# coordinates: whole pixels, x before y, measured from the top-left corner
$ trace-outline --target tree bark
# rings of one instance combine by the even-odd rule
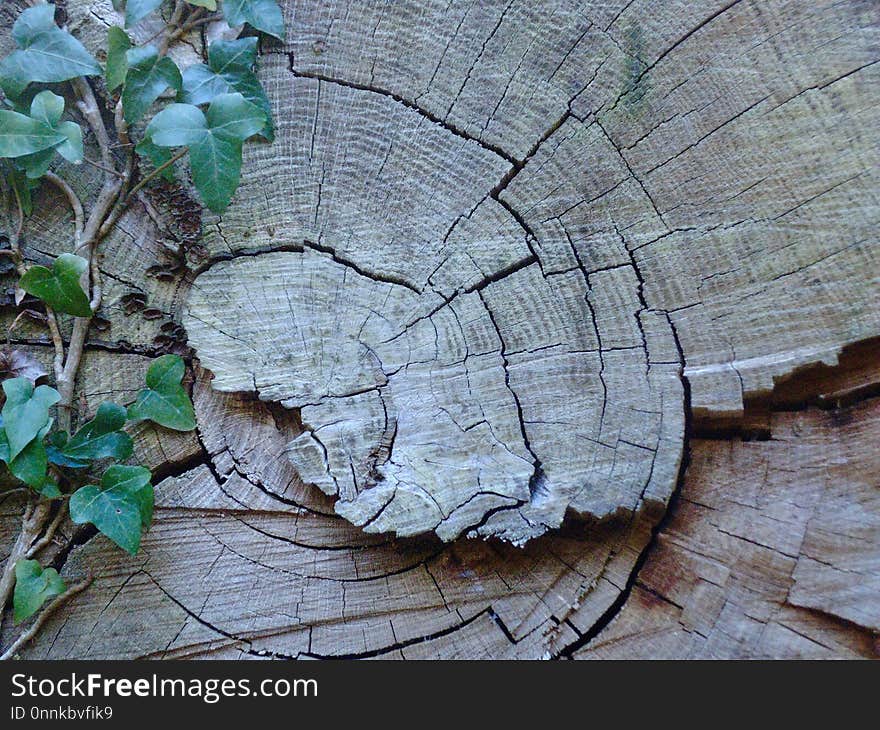
[[[65,529],[54,559],[71,578],[97,565],[95,583],[55,614],[23,654],[32,657],[361,657],[367,658],[874,657],[880,628],[880,471],[874,447],[880,429],[877,204],[878,17],[872,2],[514,2],[284,3],[288,41],[263,40],[260,75],[276,112],[276,142],[248,147],[238,199],[222,217],[200,212],[187,186],[150,185],[104,245],[104,330],[93,332],[82,373],[86,409],[107,398],[131,399],[151,354],[173,350],[188,355],[199,429],[192,437],[143,428],[138,454],[158,475],[156,520],[134,559],[87,531]],[[47,186],[22,246],[33,257],[50,256],[72,223],[59,192]],[[68,0],[70,27],[95,48],[110,4]],[[17,334],[35,353],[52,358],[44,332],[25,329]],[[101,181],[86,169],[64,176],[84,194]],[[18,521],[12,496],[3,503],[3,535]]]

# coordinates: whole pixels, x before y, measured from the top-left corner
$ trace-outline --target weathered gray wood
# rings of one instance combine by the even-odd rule
[[[657,363],[679,360],[668,327],[674,326],[683,351],[695,414],[722,419],[742,413],[742,398],[770,391],[774,379],[812,362],[834,363],[843,345],[880,331],[863,272],[879,270],[869,241],[877,210],[869,204],[877,149],[866,132],[877,86],[868,84],[874,51],[865,41],[873,20],[866,6],[802,8],[786,3],[700,7],[704,22],[686,29],[670,7],[648,32],[640,23],[642,7],[626,7],[605,27],[581,4],[561,3],[555,12],[516,6],[433,6],[419,3],[384,8],[289,6],[295,32],[284,57],[269,58],[263,75],[275,98],[296,98],[300,104],[279,110],[285,154],[258,149],[246,184],[277,193],[226,214],[207,243],[217,254],[316,243],[370,276],[403,282],[426,297],[422,314],[438,308],[433,292],[447,297],[508,273],[526,255],[523,242],[491,230],[464,230],[462,223],[482,223],[484,206],[497,200],[516,219],[537,262],[486,287],[485,301],[497,292],[494,320],[534,318],[516,280],[539,270],[544,278],[577,291],[577,270],[591,291],[587,306],[564,316],[596,322],[578,349],[619,350],[563,367],[592,404],[562,410],[579,415],[573,426],[531,393],[546,357],[510,365],[508,376],[522,408],[526,435],[555,495],[543,519],[504,500],[522,500],[525,491],[500,488],[501,497],[468,503],[477,516],[504,506],[483,530],[520,540],[542,530],[533,523],[557,524],[566,506],[597,515],[634,507],[648,480],[638,471],[655,460],[626,455],[627,443],[660,454],[648,493],[668,496],[677,463],[671,389],[661,410],[655,379],[653,403],[643,410],[666,413],[666,432],[606,386],[602,402],[622,414],[597,430],[596,373],[600,372],[637,402],[644,397],[633,380],[646,336],[634,327],[650,316]],[[437,526],[479,489],[439,485],[440,506],[425,496],[402,496],[373,527],[411,533]],[[768,60],[777,26],[789,41],[816,50],[795,84]],[[256,348],[290,325],[278,316],[286,303],[264,303],[271,327],[231,328]],[[396,487],[389,479],[381,489],[367,490],[349,514],[358,524],[371,521]],[[352,426],[372,433],[360,450],[372,454],[387,435],[375,401]],[[313,453],[292,452],[312,478],[334,493],[317,444],[305,437]],[[192,342],[214,368],[230,368],[212,356],[228,344],[195,325]],[[244,291],[262,266],[252,261],[236,269]],[[552,381],[561,402],[574,403],[559,370]],[[555,321],[530,348],[557,345]],[[838,154],[843,139],[862,139],[859,155]],[[838,212],[856,195],[858,214],[842,219]],[[851,30],[828,43],[825,33],[834,26]],[[191,311],[212,307],[209,298],[194,298]],[[474,260],[498,250],[494,268]],[[849,100],[845,109],[826,105],[834,95]],[[289,285],[305,288],[308,267]],[[587,438],[599,442],[582,452],[573,446]],[[238,360],[238,388],[250,376]],[[457,53],[473,54],[469,63],[456,66]],[[354,113],[360,122],[356,129],[342,122]],[[554,459],[567,461],[560,475]]]
[[[639,277],[628,257],[600,269],[559,270],[545,250],[531,251],[532,230],[516,211],[498,201],[495,189],[516,170],[507,160],[383,94],[291,75],[284,58],[269,56],[263,76],[279,98],[298,98],[301,103],[279,117],[276,145],[252,152],[250,187],[296,177],[272,195],[273,216],[257,220],[275,228],[269,247],[289,251],[243,256],[211,265],[196,281],[183,322],[201,363],[215,374],[215,389],[255,394],[298,411],[308,430],[286,449],[305,480],[340,498],[336,510],[366,530],[411,535],[434,530],[446,541],[470,530],[520,543],[560,524],[567,510],[600,518],[640,508],[645,499],[665,504],[677,478],[683,435],[683,398],[676,347],[668,320],[642,303]],[[239,226],[252,226],[252,216],[239,208],[216,224],[224,239],[254,245]],[[340,122],[356,111],[360,123],[353,129]],[[528,165],[515,179],[534,180]]]
[[[677,513],[664,523],[643,572],[634,573],[678,476],[686,402],[680,367],[689,386],[692,424],[752,425],[754,401],[830,405],[876,392],[877,370],[851,378],[835,363],[844,347],[880,334],[877,310],[877,16],[873,2],[514,2],[300,3],[282,2],[290,30],[286,44],[263,41],[262,75],[279,120],[278,142],[248,149],[239,199],[222,218],[205,214],[203,238],[179,230],[187,195],[167,202],[150,194],[156,220],[136,209],[104,265],[110,273],[109,334],[95,337],[116,356],[173,344],[157,338],[189,315],[190,342],[210,369],[195,386],[200,443],[167,449],[155,526],[134,560],[97,537],[72,550],[63,569],[72,577],[100,565],[95,585],[49,623],[30,656],[213,656],[515,657],[620,655],[869,656],[877,601],[873,503],[877,484],[856,475],[876,439],[867,410],[836,411],[829,421],[853,419],[845,435],[812,414],[761,423],[781,444],[699,443]],[[528,543],[522,550],[493,541],[370,534],[335,514],[364,523],[389,480],[375,481],[374,468],[402,476],[391,460],[434,457],[415,437],[437,433],[442,454],[491,457],[501,496],[474,493],[474,479],[445,466],[427,471],[444,506],[404,500],[363,527],[389,531],[493,534]],[[70,222],[49,191],[33,242],[47,254]],[[68,0],[68,14],[95,44],[110,3]],[[192,268],[145,279],[146,306],[121,300],[169,248]],[[395,366],[382,368],[358,342],[367,307],[377,311],[363,331]],[[788,389],[794,374],[819,361],[810,397]],[[612,516],[602,522],[573,520],[552,531],[565,511]],[[851,439],[840,465],[826,466],[834,438]],[[381,315],[397,339],[377,342]],[[759,449],[772,480],[747,457]],[[389,430],[388,406],[408,430]],[[2,535],[16,514],[4,501]],[[604,625],[629,595],[618,621]],[[329,453],[309,447],[317,434]]]
[[[555,641],[566,645],[578,637],[563,619],[579,604],[602,614],[618,594],[617,590],[593,590],[594,583],[622,585],[648,540],[659,511],[588,527],[582,524],[532,541],[522,550],[496,541],[460,540],[447,544],[431,537],[396,540],[387,535],[369,535],[333,513],[333,501],[301,482],[292,466],[276,454],[300,429],[282,410],[239,395],[222,394],[211,389],[207,375],[197,381],[194,397],[199,421],[216,425],[206,432],[203,445],[211,461],[159,482],[154,527],[145,534],[142,551],[132,559],[99,536],[72,551],[64,567],[69,575],[95,570],[96,584],[51,622],[28,656],[126,657],[235,656],[415,656],[431,647],[440,656],[478,657],[482,656],[541,657]],[[458,632],[471,637],[478,626],[487,629],[478,641],[458,640]],[[17,518],[11,509],[5,525]]]

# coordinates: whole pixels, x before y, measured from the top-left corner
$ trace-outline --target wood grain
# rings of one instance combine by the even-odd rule
[[[52,556],[71,579],[98,565],[97,582],[49,622],[28,657],[361,657],[365,658],[864,657],[876,655],[880,594],[876,463],[880,265],[878,261],[878,13],[872,0],[651,2],[300,2],[285,0],[286,42],[263,41],[260,74],[274,107],[279,134],[273,146],[248,145],[239,198],[222,217],[199,213],[188,184],[150,189],[105,245],[106,324],[91,342],[90,394],[125,398],[153,353],[178,350],[193,366],[198,435],[178,442],[157,431],[138,437],[140,452],[160,477],[156,522],[133,560],[100,538],[66,529]],[[45,189],[23,244],[41,263],[60,249],[71,222],[61,200]],[[112,12],[109,1],[68,0],[69,22],[97,52]],[[96,184],[89,169],[63,170],[83,194]],[[41,352],[45,335],[28,326],[16,338]],[[15,503],[2,505],[2,535],[14,534]],[[201,50],[195,36],[184,55]]]

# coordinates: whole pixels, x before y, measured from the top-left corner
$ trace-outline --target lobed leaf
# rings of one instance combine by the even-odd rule
[[[131,437],[121,430],[126,422],[126,409],[111,402],[104,402],[98,408],[95,417],[80,428],[61,449],[61,456],[79,462],[104,458],[113,458],[119,461],[125,460],[132,454],[133,444]]]
[[[15,98],[20,96],[31,82],[51,83],[65,81],[81,76],[99,75],[101,71],[99,64],[78,40],[55,24],[54,20],[55,6],[50,4],[42,4],[24,10],[13,25],[12,34],[19,48],[0,62],[0,84],[8,96]]]
[[[145,47],[135,47],[126,52],[127,71],[122,97],[125,120],[130,124],[137,122],[166,89],[171,88],[180,93],[182,86],[181,74],[175,63],[169,57],[160,57],[156,48],[152,45]]]
[[[40,433],[50,422],[49,408],[60,400],[60,396],[55,389],[45,385],[35,387],[31,381],[23,377],[3,381],[2,387],[6,397],[2,410],[3,427],[9,450],[7,459],[14,460]]]
[[[39,265],[32,266],[20,279],[19,286],[28,293],[40,299],[54,310],[81,317],[91,316],[89,300],[80,283],[80,277],[87,269],[88,263],[84,258],[71,254],[63,254],[54,261],[52,270]]]
[[[133,421],[149,420],[173,430],[188,431],[196,427],[195,416],[192,404],[186,391],[181,384],[185,370],[185,364],[178,355],[165,355],[156,359],[149,367],[146,377],[147,388],[141,391],[136,400],[128,409],[128,418]]]
[[[218,95],[238,92],[247,100],[261,109],[266,115],[266,122],[259,133],[269,141],[273,140],[274,132],[271,116],[271,106],[262,85],[253,70],[257,59],[257,37],[249,37],[230,41],[219,39],[210,44],[208,51],[208,64],[195,64],[188,67],[183,74],[183,89],[181,97],[184,102],[194,105],[208,104]]]
[[[15,564],[15,587],[13,597],[13,620],[17,624],[32,616],[41,608],[45,601],[62,594],[66,589],[66,584],[54,568],[42,568],[38,561],[21,559]]]
[[[276,0],[223,0],[222,5],[223,14],[229,26],[234,27],[247,23],[256,29],[262,31],[283,41],[285,33],[283,17],[281,10]]]
[[[173,104],[160,111],[148,125],[146,132],[154,144],[163,147],[187,146],[189,150],[193,181],[205,205],[214,212],[222,212],[228,205],[240,182],[242,141],[260,132],[266,122],[266,114],[255,105],[249,102],[240,93],[220,95],[212,101],[206,113],[191,104]]]
[[[57,130],[39,120],[11,110],[0,110],[0,157],[9,158],[18,158],[45,150],[50,150],[66,140],[65,136]]]
[[[140,544],[142,527],[148,527],[151,521],[154,501],[154,492],[150,480],[150,471],[144,467],[113,465],[105,471],[100,485],[86,485],[71,495],[69,506],[72,520],[78,524],[89,522],[114,542],[132,555],[136,554]]]
[[[19,115],[30,120],[31,125],[37,125],[42,136],[46,137],[48,129],[57,141],[47,148],[17,157],[16,165],[25,172],[28,179],[38,179],[46,173],[53,159],[55,150],[71,162],[77,164],[83,160],[83,148],[82,131],[78,124],[70,121],[64,122],[60,121],[65,105],[64,99],[48,90],[44,90],[35,95],[31,103],[28,117],[24,115]],[[15,129],[21,130],[23,124],[20,118],[6,121],[0,120],[0,137],[4,131],[13,133],[7,138],[7,142],[21,144],[24,138],[20,135],[15,136]],[[16,111],[8,114],[18,114]]]
[[[56,127],[60,121],[64,110],[65,104],[64,98],[48,90],[44,90],[34,96],[30,106],[30,116],[34,119],[38,120],[50,127]]]

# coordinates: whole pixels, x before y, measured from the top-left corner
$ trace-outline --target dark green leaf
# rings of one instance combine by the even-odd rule
[[[55,5],[41,4],[23,11],[13,26],[12,35],[19,47],[0,63],[0,85],[9,96],[18,98],[30,82],[44,82],[49,83],[65,81],[76,77],[97,75],[101,73],[101,68],[80,42],[67,32],[59,28],[54,21]]]
[[[15,564],[15,587],[13,597],[14,612],[13,617],[16,624],[21,622],[33,615],[41,608],[45,601],[62,594],[66,589],[65,583],[54,568],[42,568],[38,561],[21,559]]]
[[[131,48],[126,54],[128,69],[122,96],[123,107],[126,121],[131,125],[139,120],[166,89],[171,88],[178,92],[182,89],[181,75],[175,63],[168,57],[159,57],[157,49],[153,46]]]
[[[167,148],[159,147],[153,143],[149,137],[144,137],[136,146],[136,150],[138,154],[149,159],[155,169],[170,161],[173,155]],[[172,183],[175,179],[173,166],[169,166],[160,173],[160,177]]]
[[[51,164],[55,158],[55,148],[53,148],[25,156],[17,159],[16,163],[24,170],[26,176],[29,181],[36,181],[43,177],[51,166]]]
[[[80,277],[87,270],[88,262],[81,257],[71,254],[63,254],[54,261],[52,270],[38,265],[32,266],[21,278],[19,285],[23,290],[43,301],[54,310],[81,317],[91,316],[90,301],[80,285]]]
[[[55,158],[56,151],[73,163],[77,164],[82,161],[83,153],[82,130],[75,122],[62,122],[56,129],[67,137],[65,141],[53,148],[18,158],[16,162],[25,172],[27,180],[37,181],[45,175]]]
[[[15,158],[50,149],[65,141],[66,137],[57,130],[38,120],[11,110],[0,110],[0,157]]]
[[[26,378],[20,377],[4,381],[2,387],[6,395],[6,400],[2,409],[3,426],[9,446],[9,458],[14,460],[50,421],[49,408],[60,400],[60,396],[56,390],[46,385],[41,385],[35,388],[32,382]]]
[[[126,27],[130,27],[136,24],[162,4],[163,0],[127,0],[125,6],[125,23]]]
[[[87,485],[78,490],[71,496],[69,506],[72,520],[78,524],[90,522],[109,538],[132,555],[136,554],[141,540],[141,528],[149,525],[152,515],[154,496],[149,470],[142,467],[113,465],[106,470],[101,481],[101,486]]]
[[[60,498],[62,495],[57,483],[50,478],[47,478],[42,486],[43,487],[35,488],[42,496],[48,499],[53,499]]]
[[[69,437],[66,431],[56,431],[51,434],[46,445],[47,456],[50,463],[67,468],[85,468],[90,466],[90,462],[86,460],[75,459],[67,457],[63,454],[63,450],[69,439]]]
[[[280,8],[275,0],[223,0],[222,11],[230,27],[234,27],[246,23],[257,29],[284,41],[284,23],[282,13]]]
[[[205,204],[214,212],[222,212],[228,205],[240,181],[242,141],[260,132],[266,121],[266,113],[237,93],[220,95],[213,100],[205,115],[198,107],[186,104],[172,104],[157,114],[147,127],[147,133],[156,145],[164,147],[188,146],[193,180]]]
[[[79,429],[62,449],[63,456],[79,461],[106,458],[113,458],[121,462],[131,456],[133,445],[131,437],[121,430],[126,422],[126,408],[106,401],[100,405],[94,418]]]
[[[9,469],[13,476],[28,485],[40,491],[44,487],[47,476],[47,453],[41,437],[37,437],[26,445],[23,450],[8,463]]]
[[[41,493],[46,493],[47,485],[51,490],[58,491],[57,486],[47,476],[47,454],[44,444],[45,437],[50,430],[54,419],[50,418],[34,439],[25,446],[23,450],[8,463],[8,467],[13,476]]]
[[[64,98],[46,90],[35,94],[29,109],[30,119],[44,130],[49,129],[59,141],[52,146],[42,150],[18,157],[15,163],[17,167],[25,171],[28,179],[36,180],[44,175],[52,163],[56,151],[71,162],[78,164],[83,159],[83,150],[82,131],[78,124],[70,121],[60,122],[64,109]],[[0,133],[5,125],[0,120]]]
[[[32,101],[30,109],[30,116],[44,123],[63,135],[65,139],[55,149],[69,161],[77,164],[82,161],[83,153],[82,131],[78,124],[69,121],[65,122],[60,122],[65,106],[64,98],[45,89],[36,95]]]
[[[110,26],[108,33],[108,47],[105,77],[108,91],[112,92],[123,83],[128,69],[126,53],[132,46],[130,39],[123,29],[116,26]]]
[[[274,132],[271,117],[271,106],[264,90],[253,70],[257,57],[257,37],[248,37],[231,41],[217,40],[210,44],[208,51],[208,65],[196,64],[188,67],[183,74],[183,85],[182,100],[187,103],[197,105],[209,103],[218,95],[238,92],[247,100],[259,107],[266,115],[267,120],[260,134],[270,141],[274,138]]]
[[[133,421],[150,420],[158,424],[174,430],[187,431],[194,429],[196,425],[193,407],[188,395],[181,383],[185,370],[185,364],[178,355],[165,355],[156,359],[149,367],[146,377],[147,388],[139,393],[136,401],[128,409],[128,418]]]

